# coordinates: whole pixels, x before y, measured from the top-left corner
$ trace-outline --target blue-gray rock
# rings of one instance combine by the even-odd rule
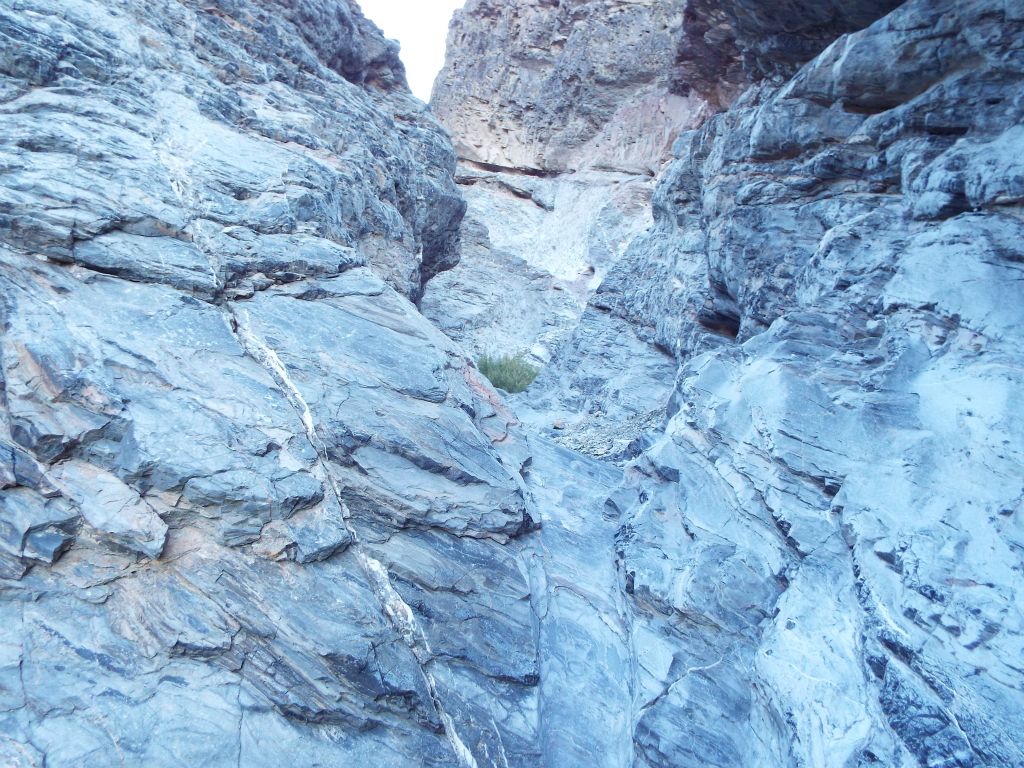
[[[0,154],[5,170],[0,199],[0,763],[16,765],[472,765],[500,749],[511,765],[536,763],[537,662],[528,580],[516,565],[521,536],[537,527],[518,472],[528,455],[513,419],[459,348],[424,319],[412,303],[430,277],[454,264],[463,203],[452,178],[455,157],[440,125],[407,91],[396,49],[350,2],[85,3],[33,0],[0,7]]]
[[[454,153],[437,120],[407,93],[397,52],[348,0],[16,1],[0,11],[0,532],[0,764],[16,766],[342,765],[393,766],[1022,766],[1021,577],[1021,281],[1024,10],[1007,0],[820,3],[676,2],[471,3],[457,23],[446,79],[450,104],[494,81],[503,115],[478,106],[456,128],[456,143],[483,152],[457,173],[471,205],[465,227]],[[518,315],[530,315],[516,348],[549,363],[532,389],[504,402],[469,360]],[[648,180],[681,128],[652,199],[654,225],[644,233]],[[507,264],[513,312],[486,314]],[[685,110],[639,115],[660,93]],[[491,73],[453,91],[455,70]],[[480,61],[452,62],[506,33]],[[479,141],[489,117],[502,135]],[[649,45],[634,39],[654,19]]]
[[[1016,358],[1023,318],[1013,292],[1021,277],[1020,177],[1024,17],[1018,4],[997,2],[938,3],[910,1],[862,31],[840,37],[786,81],[754,85],[728,110],[683,136],[654,196],[655,226],[631,245],[596,292],[574,344],[595,359],[568,353],[552,375],[596,376],[593,390],[612,380],[586,324],[607,315],[679,360],[665,427],[626,472],[627,482],[615,497],[622,514],[617,561],[638,652],[631,682],[634,765],[1021,765],[1020,592],[1020,425],[1016,405],[1024,388]],[[740,2],[725,4],[730,15],[747,13]]]

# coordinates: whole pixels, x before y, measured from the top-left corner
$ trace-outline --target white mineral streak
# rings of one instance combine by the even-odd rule
[[[302,394],[276,352],[252,331],[246,311],[232,313],[237,320],[237,332],[247,352],[270,372],[286,394],[299,416],[310,444],[317,453],[322,468],[331,486],[336,500],[342,510],[346,528],[354,544],[358,561],[385,616],[416,657],[427,685],[430,697],[444,726],[445,733],[460,764],[465,768],[478,768],[475,759],[460,737],[453,719],[446,711],[435,679],[428,668],[432,655],[427,639],[417,622],[413,611],[394,587],[387,569],[381,562],[365,552],[351,523],[351,514],[341,494],[341,489],[333,475],[322,439],[317,433],[311,411]]]

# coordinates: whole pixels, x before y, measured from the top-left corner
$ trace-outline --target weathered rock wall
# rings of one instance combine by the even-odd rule
[[[456,161],[441,127],[407,91],[395,50],[348,0],[176,2],[18,0],[0,3],[0,491],[0,764],[21,766],[194,765],[472,765],[491,753],[511,765],[536,763],[537,658],[528,579],[517,565],[518,537],[534,525],[518,471],[527,456],[504,408],[457,347],[428,323],[410,302],[430,274],[451,265],[463,204],[451,177]]]
[[[646,0],[628,3],[599,0],[573,3],[471,1],[452,18],[445,67],[435,83],[432,108],[450,132],[461,162],[458,180],[469,205],[460,265],[431,283],[421,304],[424,313],[448,334],[475,353],[522,354],[543,365],[578,323],[590,295],[632,239],[650,225],[649,200],[655,173],[670,156],[671,143],[682,129],[695,126],[707,113],[703,96],[681,96],[673,92],[676,51],[682,20],[681,3]]]
[[[767,79],[784,80],[842,34],[861,29],[901,4],[901,0],[793,0],[783,3],[764,3],[757,0],[686,0],[676,56],[675,91],[687,94],[694,91],[707,100],[716,110],[729,106],[745,87]]]
[[[470,208],[461,264],[429,285],[421,307],[428,317],[473,352],[521,353],[545,365],[538,383],[520,405],[519,416],[565,444],[590,453],[621,458],[663,415],[673,380],[675,335],[651,333],[652,328],[677,324],[670,307],[660,305],[645,313],[651,294],[682,289],[671,267],[654,276],[652,264],[618,263],[629,241],[649,225],[646,202],[652,187],[648,175],[661,171],[674,138],[731,105],[745,89],[768,79],[778,85],[839,35],[863,27],[897,5],[893,0],[859,0],[853,3],[794,2],[769,8],[760,3],[731,3],[599,0],[579,2],[487,2],[469,2],[451,23],[446,66],[436,82],[432,106],[451,133],[462,163],[460,178]],[[598,297],[583,311],[594,289],[608,295],[623,294],[622,302]],[[648,238],[663,237],[660,226]]]
[[[730,105],[746,86],[770,77],[785,78],[843,33],[860,29],[898,5],[900,0],[801,0],[767,5],[756,0],[724,3],[706,0],[469,0],[451,21],[446,64],[435,84],[431,106],[451,132],[460,159],[540,174],[594,168],[632,173],[657,174],[678,131],[701,124],[708,116]]]
[[[479,163],[538,172],[572,171],[587,167],[650,174],[656,172],[681,124],[694,125],[703,107],[703,99],[673,93],[676,44],[681,25],[683,2],[659,0],[590,0],[571,2],[470,0],[454,17],[449,32],[447,61],[435,84],[431,105],[451,133],[460,158]]]
[[[555,87],[575,134],[529,116],[527,89],[508,139],[489,143],[501,168],[463,166],[470,216],[455,244],[464,205],[452,180],[455,158],[438,123],[406,92],[396,52],[347,0],[177,2],[16,0],[0,11],[0,331],[0,763],[5,765],[736,766],[1023,766],[1021,392],[1024,13],[1014,0],[912,0],[862,31],[828,41],[891,10],[892,2],[701,3],[471,3],[508,38],[504,100],[537,81],[592,77],[584,103],[597,107],[664,90],[690,105],[672,130],[582,110]],[[419,314],[411,298],[442,320],[480,317],[465,339],[473,346],[524,319],[523,348],[571,335],[517,408],[535,426],[564,414],[560,440],[592,454],[637,457],[623,470],[526,432],[453,342]],[[687,126],[653,196],[654,225],[619,254],[641,221],[646,172],[673,130]],[[669,9],[682,15],[652,49],[622,50],[630,35]],[[603,139],[613,125],[652,133],[637,151]],[[563,22],[571,55],[540,58]],[[468,53],[483,46],[484,27],[465,31]]]
[[[468,205],[461,237],[460,262],[452,269],[435,277],[427,286],[419,306],[425,315],[472,354],[521,354],[544,365],[576,325],[588,299],[631,240],[650,225],[650,178],[588,170],[544,179],[507,173],[479,171],[462,164],[456,177]]]
[[[1021,310],[1024,123],[1024,12],[1019,3],[984,0],[954,2],[910,1],[863,31],[840,38],[783,84],[754,86],[728,111],[678,140],[675,161],[655,192],[655,227],[632,244],[597,291],[581,325],[608,317],[674,354],[679,362],[666,429],[627,471],[628,483],[612,499],[622,514],[617,546],[621,588],[628,594],[634,670],[632,732],[636,765],[1022,765],[1022,542]],[[552,363],[552,376],[569,364],[591,375],[608,361],[586,362],[594,332],[582,332]]]

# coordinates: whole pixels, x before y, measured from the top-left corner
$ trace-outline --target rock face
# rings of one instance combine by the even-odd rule
[[[627,470],[625,484],[611,499],[621,515],[616,552],[633,665],[630,718],[634,765],[877,765],[977,766],[1024,765],[1021,594],[1021,375],[1019,349],[1023,316],[1015,292],[1022,279],[1024,12],[1019,3],[910,1],[863,31],[841,37],[784,83],[755,85],[729,110],[683,136],[654,196],[655,226],[632,244],[598,289],[575,336],[550,366],[553,380],[573,368],[598,391],[608,361],[591,350],[602,317],[630,325],[642,336],[679,360],[666,428]],[[739,53],[760,63],[752,72],[773,72],[770,36],[766,59],[756,50]],[[720,3],[734,19],[751,4]]]
[[[746,86],[767,79],[786,79],[840,35],[861,29],[901,4],[901,0],[791,0],[785,3],[767,4],[752,0],[687,0],[676,52],[675,89],[681,93],[697,92],[715,108],[728,107]]]
[[[655,224],[611,263],[576,327],[517,406],[521,418],[538,426],[561,406],[569,417],[557,439],[594,454],[621,455],[643,449],[621,482],[536,440],[529,482],[542,512],[550,611],[542,622],[540,743],[557,765],[739,766],[822,765],[1024,766],[1021,748],[1021,500],[1020,313],[1013,291],[1021,279],[1024,32],[1019,6],[995,1],[957,2],[799,4],[776,18],[746,2],[690,3],[685,10],[676,75],[722,113],[680,137],[653,198]],[[640,406],[671,390],[667,423],[652,432]],[[588,673],[571,679],[569,644],[591,661]],[[570,474],[590,489],[611,488],[606,508],[576,489]],[[585,701],[571,726],[556,715],[570,700]],[[575,535],[589,552],[585,569],[565,542]],[[557,631],[571,640],[555,650],[542,639]],[[660,349],[662,365],[636,364]]]
[[[446,63],[435,84],[431,105],[451,132],[458,156],[469,161],[536,172],[570,171],[591,167],[638,173],[655,173],[681,123],[693,122],[704,104],[699,96],[679,95],[672,86],[684,2],[673,0],[550,2],[544,0],[470,0],[451,22]]]
[[[733,102],[743,89],[768,77],[780,81],[842,33],[862,27],[896,5],[892,0],[865,0],[855,3],[793,3],[772,11],[754,3],[588,0],[573,2],[472,0],[451,21],[446,65],[435,85],[432,106],[451,134],[461,161],[459,179],[469,206],[459,265],[430,284],[420,305],[425,315],[474,354],[521,354],[546,367],[518,415],[563,444],[595,455],[622,458],[663,415],[676,367],[668,344],[651,344],[645,326],[616,316],[583,314],[589,297],[618,262],[629,242],[649,226],[650,179],[669,158],[673,139]],[[651,290],[647,280],[636,280],[630,291]],[[611,309],[599,300],[593,303],[599,313]],[[653,323],[672,322],[660,314]]]
[[[647,177],[591,171],[583,171],[542,179],[505,172],[481,171],[463,163],[456,178],[469,205],[461,237],[460,261],[455,267],[430,281],[419,305],[425,315],[475,356],[485,353],[521,353],[541,364],[546,363],[578,321],[590,295],[630,242],[651,223],[649,202],[652,183]]]
[[[427,317],[475,354],[521,354],[542,365],[549,361],[578,322],[589,298],[633,238],[649,227],[652,178],[669,156],[672,142],[681,129],[696,126],[709,112],[702,94],[677,94],[677,50],[682,34],[682,3],[649,0],[627,3],[599,0],[572,3],[471,1],[452,18],[446,63],[435,84],[432,107],[450,132],[461,162],[457,179],[469,204],[459,265],[430,283],[420,306]],[[523,416],[547,424],[581,405],[560,403]],[[640,365],[658,367],[669,359],[636,342]],[[669,389],[661,386],[642,412],[662,411]],[[632,332],[625,326],[625,343],[631,344]]]
[[[0,764],[25,766],[192,765],[470,765],[488,751],[514,764],[535,762],[538,665],[528,580],[517,566],[518,537],[533,527],[518,470],[527,454],[504,409],[458,348],[420,316],[412,303],[426,278],[457,259],[454,243],[464,205],[451,178],[455,158],[440,126],[407,92],[396,50],[349,2],[19,2],[0,6],[0,159],[0,612]]]
[[[1024,7],[1011,0],[807,2],[470,2],[453,27],[451,57],[434,105],[455,131],[461,168],[437,120],[408,94],[396,51],[348,0],[104,0],[19,0],[0,5],[0,637],[0,764],[16,766],[672,766],[1024,766],[1024,678],[1021,303],[1024,251]],[[501,342],[549,363],[533,388],[506,403],[481,379],[468,357]],[[649,177],[680,130],[650,203]],[[671,120],[644,108],[664,97]]]
[[[431,106],[452,134],[459,158],[477,163],[547,173],[593,168],[655,174],[679,130],[699,124],[712,113],[732,103],[746,85],[770,77],[786,77],[843,33],[859,29],[899,5],[899,0],[799,0],[768,6],[755,0],[722,3],[716,0],[469,0],[451,21],[446,63],[435,84]]]

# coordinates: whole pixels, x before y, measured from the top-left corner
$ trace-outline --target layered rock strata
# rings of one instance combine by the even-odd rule
[[[446,65],[436,82],[431,106],[450,132],[461,162],[458,178],[469,206],[459,266],[430,283],[421,304],[424,314],[475,354],[521,354],[541,366],[549,362],[578,323],[588,300],[630,241],[649,226],[652,178],[670,155],[671,143],[680,130],[694,127],[711,112],[703,92],[680,86],[678,57],[683,25],[683,2],[589,0],[577,3],[471,1],[455,15],[450,28]],[[602,409],[584,395],[569,402],[545,400],[545,407],[520,413],[540,426],[572,420],[570,413],[582,412],[600,420]],[[635,354],[637,367],[670,377],[671,359],[635,339],[629,324],[623,324],[621,344]],[[649,425],[663,410],[669,387],[653,384],[633,404],[632,421]],[[573,432],[555,435],[573,446]],[[637,435],[615,442],[617,452]]]
[[[549,367],[553,376],[574,369],[598,391],[609,363],[592,349],[603,317],[625,324],[679,360],[666,428],[631,466],[612,502],[620,514],[617,558],[632,657],[631,765],[809,765],[1022,766],[1021,582],[1021,425],[1020,310],[1024,132],[1024,15],[1019,4],[990,0],[952,3],[910,1],[864,30],[839,38],[785,83],[754,85],[731,109],[681,137],[654,199],[655,227],[633,243],[597,290],[579,331]],[[757,49],[740,52],[775,72]],[[746,3],[725,3],[726,16],[742,14]]]
[[[640,175],[586,165],[604,127],[567,137],[552,122],[495,149],[582,160],[579,166],[463,166],[457,173],[471,210],[464,224],[453,155],[437,122],[407,94],[394,48],[347,2],[16,2],[0,9],[0,156],[0,763],[5,765],[736,766],[1023,766],[1022,579],[1020,302],[1024,136],[1024,12],[1008,0],[793,3],[771,12],[759,3],[572,3],[571,58],[543,60],[547,73],[599,72],[617,23],[673,9],[683,16],[633,86],[662,88],[701,105],[653,194],[653,227],[621,248],[646,221]],[[553,359],[513,412],[477,375],[466,352],[513,331],[520,316],[522,347]],[[561,4],[470,4],[531,40],[564,16]],[[519,419],[547,428],[557,410],[571,419],[557,439],[596,455],[636,458],[623,469],[521,428]],[[418,313],[414,300],[435,317],[479,317],[459,346]],[[627,101],[629,57],[602,86]]]
[[[571,420],[571,444],[592,453],[617,455],[645,448],[604,508],[574,489],[565,469],[589,488],[611,487],[614,478],[535,440],[530,482],[548,523],[539,535],[553,558],[546,593],[558,610],[543,621],[599,662],[572,680],[560,672],[567,651],[541,653],[541,742],[558,765],[928,765],[991,766],[1024,764],[1016,735],[1021,727],[1020,621],[1020,427],[1014,406],[1023,389],[1015,351],[1022,322],[1011,292],[1021,277],[1022,28],[1019,8],[995,2],[907,3],[862,31],[832,39],[892,10],[893,3],[800,6],[787,28],[743,2],[688,6],[681,32],[690,45],[677,60],[684,78],[698,60],[705,68],[693,85],[713,106],[733,106],[682,137],[654,196],[655,225],[611,264],[577,326],[516,409],[541,426],[559,406]],[[650,401],[651,387],[671,392],[667,425],[633,442],[636,401]],[[590,570],[558,546],[564,535],[587,540]],[[701,59],[696,39],[727,41],[728,56]],[[662,350],[661,367],[636,366],[635,348]],[[556,715],[569,699],[581,702],[572,728]],[[617,570],[613,589],[601,564],[612,550]],[[569,495],[550,505],[552,486]]]
[[[456,178],[468,205],[460,242],[460,264],[430,281],[420,303],[421,312],[474,355],[520,353],[543,366],[577,323],[589,297],[629,243],[650,224],[650,179],[626,174],[585,171],[543,179],[502,172],[477,170],[462,164]]]
[[[668,345],[655,344],[629,320],[583,313],[588,300],[620,258],[627,243],[649,225],[647,197],[676,137],[731,104],[744,89],[767,78],[779,83],[839,35],[864,26],[896,5],[892,0],[865,0],[855,3],[797,3],[773,10],[754,3],[669,2],[665,0],[558,2],[473,0],[454,16],[449,33],[447,62],[436,83],[431,106],[451,133],[461,161],[460,179],[469,207],[460,265],[431,284],[420,307],[427,316],[475,354],[522,354],[543,367],[556,356],[518,412],[522,418],[564,444],[595,455],[623,458],[663,416],[675,365]]]
[[[21,766],[196,765],[475,765],[489,754],[516,764],[535,764],[538,665],[528,580],[516,563],[517,537],[534,527],[518,471],[526,455],[507,412],[458,348],[424,319],[411,303],[427,278],[458,258],[453,243],[464,205],[451,178],[455,158],[440,126],[407,91],[395,48],[348,2],[58,2],[19,0],[0,7],[0,386],[0,764]]]
[[[451,133],[459,158],[475,163],[540,174],[573,171],[586,167],[646,174],[655,174],[681,124],[692,122],[704,104],[700,95],[680,95],[674,87],[675,58],[684,2],[680,0],[646,0],[624,3],[619,0],[585,0],[581,2],[471,0],[452,18],[445,66],[434,85],[432,108]]]

